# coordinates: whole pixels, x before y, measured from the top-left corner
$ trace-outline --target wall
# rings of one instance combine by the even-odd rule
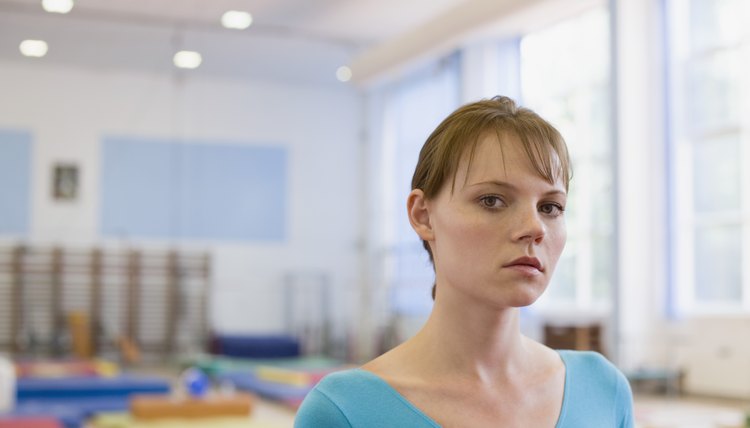
[[[0,62],[0,129],[29,130],[33,139],[30,219],[28,241],[35,244],[59,244],[65,246],[106,245],[116,247],[171,246],[211,250],[214,258],[211,322],[217,330],[228,332],[263,332],[283,329],[283,287],[285,275],[297,273],[322,273],[327,274],[336,297],[332,312],[344,318],[360,281],[358,240],[360,232],[360,171],[356,160],[360,157],[361,99],[354,90],[344,85],[316,86],[276,82],[195,79],[186,74],[164,75],[127,73],[110,70],[89,70],[46,65],[36,61]],[[134,237],[107,238],[99,235],[101,138],[112,135],[185,141],[220,142],[285,147],[287,159],[286,239],[278,243],[141,239]],[[51,169],[55,162],[78,163],[80,170],[79,198],[73,202],[56,202],[50,197]]]

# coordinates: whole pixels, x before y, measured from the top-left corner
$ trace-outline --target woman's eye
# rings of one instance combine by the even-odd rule
[[[541,206],[540,211],[545,214],[553,216],[557,216],[561,215],[564,211],[564,209],[561,205],[555,204],[545,204]]]
[[[502,206],[503,200],[496,196],[485,196],[480,199],[480,201],[482,206],[486,208],[498,208]]]

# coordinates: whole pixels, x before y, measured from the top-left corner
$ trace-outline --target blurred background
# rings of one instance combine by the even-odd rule
[[[748,0],[149,0],[0,0],[0,352],[12,367],[0,408],[0,422],[44,417],[70,427],[141,423],[131,393],[201,392],[182,369],[200,368],[214,389],[229,385],[251,401],[248,422],[260,426],[291,426],[295,406],[321,375],[376,356],[415,334],[430,312],[433,276],[428,257],[405,217],[405,202],[418,152],[430,132],[447,114],[464,103],[503,93],[538,112],[561,130],[575,161],[567,217],[569,240],[547,295],[521,313],[524,333],[555,348],[597,349],[615,362],[632,381],[639,427],[744,427],[750,405],[750,245],[750,174],[740,166],[750,161],[750,7]],[[67,419],[51,409],[63,399],[48,392],[62,381],[102,399],[103,393],[85,382],[95,378],[121,382],[122,394],[94,409],[71,404]],[[128,383],[131,371],[149,385]]]

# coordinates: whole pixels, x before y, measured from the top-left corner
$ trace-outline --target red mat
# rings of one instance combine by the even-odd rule
[[[57,419],[47,418],[7,418],[3,419],[0,419],[0,428],[64,428]]]

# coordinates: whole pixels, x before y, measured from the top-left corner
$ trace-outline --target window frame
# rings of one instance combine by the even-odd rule
[[[750,34],[747,30],[740,41],[721,43],[695,50],[691,48],[690,0],[665,0],[668,19],[667,80],[669,86],[668,113],[671,118],[669,134],[670,154],[668,171],[672,174],[669,191],[673,207],[669,220],[675,224],[669,248],[674,256],[673,272],[676,310],[678,314],[697,316],[747,315],[750,310],[750,171],[740,167],[739,187],[740,191],[738,208],[721,212],[698,213],[695,208],[694,187],[695,172],[693,166],[695,149],[698,144],[705,144],[718,137],[736,136],[739,147],[741,165],[750,163],[750,103],[747,99],[750,94],[750,78],[741,78],[750,74]],[[698,61],[705,61],[723,53],[735,51],[742,66],[738,73],[740,92],[736,106],[739,112],[735,123],[726,122],[700,129],[693,129],[689,120],[691,96],[688,92],[691,71],[695,69]],[[741,239],[739,302],[725,300],[721,302],[701,300],[696,282],[696,234],[699,227],[724,226],[729,224],[738,225]],[[745,14],[750,19],[750,8],[746,7]]]

